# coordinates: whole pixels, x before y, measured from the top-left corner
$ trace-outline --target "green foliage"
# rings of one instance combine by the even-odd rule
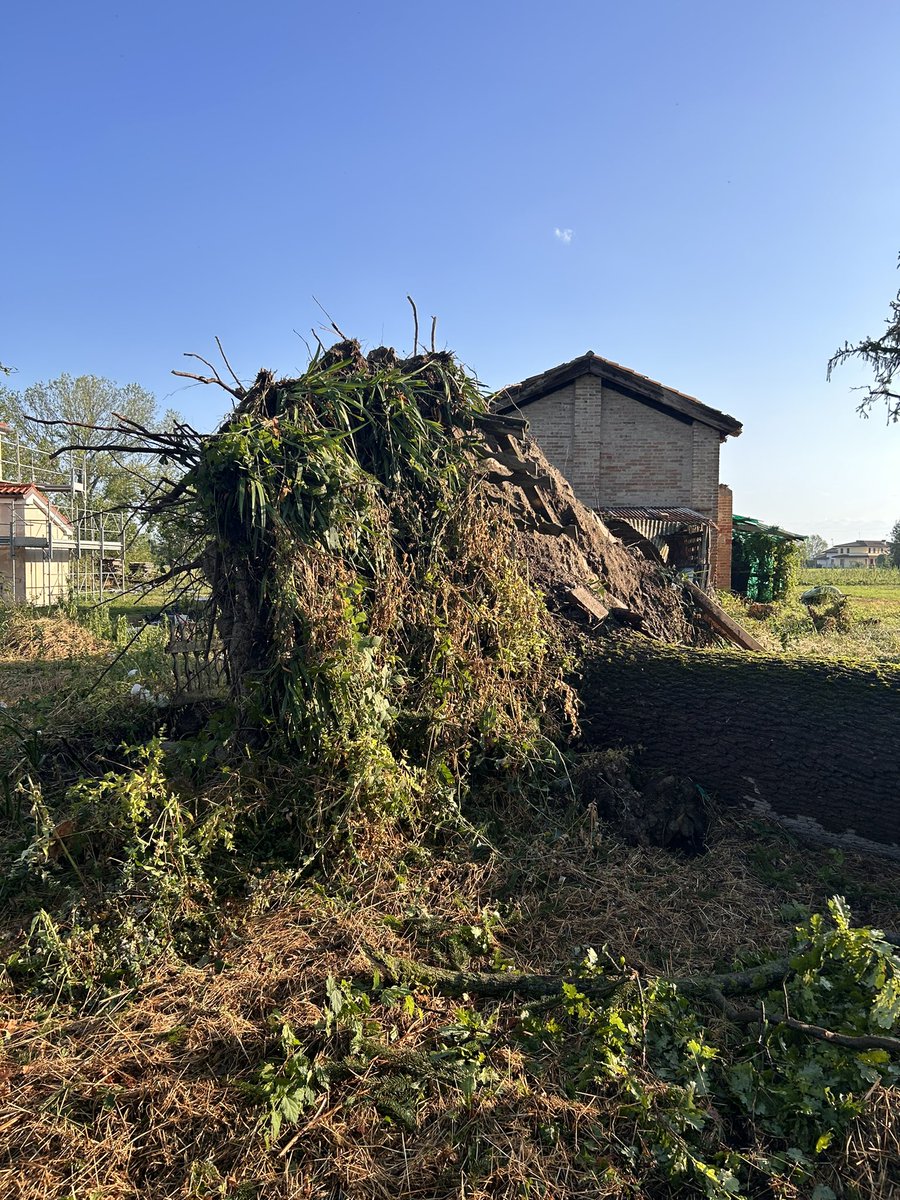
[[[73,377],[64,374],[55,379],[36,383],[21,391],[0,385],[0,415],[11,427],[14,435],[23,447],[46,453],[64,452],[61,462],[67,469],[69,454],[65,449],[73,442],[99,447],[108,440],[108,429],[120,415],[140,426],[152,428],[171,421],[174,414],[160,415],[155,397],[136,383],[120,385],[110,380],[92,376]],[[90,509],[133,502],[142,491],[141,477],[145,480],[143,487],[149,489],[160,472],[138,455],[115,454],[97,448],[91,452],[90,471],[86,481],[86,498]],[[78,424],[77,432],[65,425],[39,425],[27,419],[32,416],[48,421],[71,422]],[[74,462],[81,467],[81,451],[74,451]]]
[[[563,985],[562,1015],[546,1016],[525,1010],[521,1034],[533,1051],[551,1049],[559,1055],[567,1088],[580,1095],[595,1089],[614,1098],[620,1115],[634,1124],[631,1146],[622,1145],[623,1158],[657,1172],[672,1183],[690,1183],[717,1200],[740,1193],[741,1156],[732,1149],[711,1148],[709,1135],[714,1121],[720,1050],[710,1043],[702,1020],[673,984],[658,981],[636,982],[609,1004],[592,1001],[574,984]],[[603,973],[597,954],[590,951],[581,969],[593,978]]]
[[[765,603],[784,600],[788,595],[803,561],[804,553],[803,544],[781,536],[762,527],[751,531],[735,529],[733,536],[733,577],[747,580],[741,589],[748,599]]]
[[[890,552],[890,564],[895,568],[900,568],[900,519],[894,523],[888,539],[891,547]]]
[[[822,536],[817,534],[813,534],[806,537],[803,542],[803,555],[806,562],[814,559],[828,548],[828,544]]]
[[[279,1062],[267,1062],[261,1067],[257,1084],[250,1091],[265,1102],[268,1108],[268,1139],[271,1144],[278,1139],[283,1123],[294,1124],[305,1109],[309,1108],[328,1085],[328,1074],[325,1069],[315,1064],[308,1058],[290,1024],[286,1022],[281,1026],[280,1039],[282,1055]]]
[[[836,568],[805,568],[799,571],[796,578],[796,584],[806,587],[830,584],[841,588],[900,588],[900,569],[891,567],[875,569],[853,568],[840,569]]]
[[[636,979],[609,1002],[592,1001],[574,984],[563,985],[562,1015],[533,1010],[524,1013],[520,1034],[532,1053],[557,1053],[570,1088],[581,1094],[591,1086],[617,1098],[618,1111],[635,1122],[636,1150],[672,1183],[690,1181],[710,1198],[746,1195],[751,1183],[758,1178],[808,1179],[817,1157],[840,1145],[870,1088],[879,1081],[889,1085],[900,1079],[900,1062],[883,1049],[854,1049],[815,1039],[779,1023],[784,1016],[853,1036],[887,1033],[900,1028],[900,960],[878,931],[852,927],[846,903],[837,897],[829,903],[829,918],[815,915],[797,929],[792,969],[783,987],[753,998],[765,1015],[761,1035],[755,1025],[742,1037],[739,1026],[724,1027],[715,1007],[665,981]],[[581,969],[592,978],[604,974],[600,958],[591,951]],[[746,1137],[769,1139],[771,1150],[763,1157]]]
[[[33,834],[13,867],[20,889],[28,879],[53,893],[52,884],[69,876],[80,885],[61,919],[41,908],[34,920],[23,951],[12,965],[13,972],[36,984],[82,1000],[124,980],[136,982],[151,961],[170,953],[191,957],[205,948],[216,925],[213,888],[207,866],[218,849],[232,850],[236,815],[231,803],[210,801],[201,796],[183,797],[168,783],[160,743],[155,740],[133,751],[131,770],[110,772],[98,779],[83,779],[69,789],[58,812],[50,812],[37,783],[28,785]]]
[[[900,417],[900,402],[894,380],[900,376],[900,292],[897,297],[890,301],[888,316],[885,321],[886,328],[879,337],[867,337],[854,344],[846,342],[830,359],[827,372],[829,380],[835,367],[853,359],[858,359],[872,368],[874,382],[868,386],[866,395],[856,410],[866,417],[874,405],[884,403],[889,421],[897,421]]]
[[[289,755],[297,774],[296,827],[319,832],[339,821],[348,832],[350,811],[379,816],[451,818],[474,781],[491,778],[495,787],[517,786],[555,768],[543,728],[548,709],[566,704],[562,648],[551,631],[543,603],[509,553],[510,530],[481,497],[473,453],[475,421],[486,405],[478,387],[449,355],[428,355],[399,364],[387,351],[364,357],[348,342],[314,361],[302,378],[277,382],[264,372],[222,428],[202,445],[198,464],[185,479],[193,510],[210,543],[212,603],[229,660],[239,720],[275,754]]]

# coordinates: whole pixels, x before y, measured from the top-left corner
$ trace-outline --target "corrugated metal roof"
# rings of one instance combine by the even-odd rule
[[[756,519],[736,514],[733,514],[733,529],[735,533],[752,533],[761,532],[776,540],[787,540],[800,541],[804,540],[805,535],[795,534],[774,525],[767,525]]]
[[[628,507],[619,506],[599,509],[601,516],[607,516],[632,522],[637,521],[645,522],[650,521],[696,525],[714,526],[714,522],[696,511],[685,507],[662,508],[652,507]]]

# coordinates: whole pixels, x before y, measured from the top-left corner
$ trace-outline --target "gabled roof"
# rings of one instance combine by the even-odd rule
[[[695,398],[665,386],[618,364],[600,357],[590,350],[579,357],[498,391],[493,399],[493,406],[498,413],[523,407],[567,385],[583,375],[590,374],[598,377],[619,392],[686,422],[698,421],[719,431],[724,436],[740,436],[743,424],[727,414],[703,404]]]
[[[72,531],[73,527],[70,521],[57,509],[34,483],[18,483],[0,482],[0,497],[8,496],[34,502],[41,508],[59,525],[68,531]]]

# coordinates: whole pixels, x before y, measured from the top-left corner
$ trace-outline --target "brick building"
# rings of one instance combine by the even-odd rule
[[[671,549],[675,565],[686,565],[694,553],[699,580],[727,588],[730,584],[731,492],[719,479],[719,448],[727,436],[739,436],[743,427],[737,420],[690,397],[589,352],[580,357],[502,390],[494,399],[498,411],[524,410],[532,433],[552,463],[567,477],[580,501],[611,519],[628,521],[666,553]]]

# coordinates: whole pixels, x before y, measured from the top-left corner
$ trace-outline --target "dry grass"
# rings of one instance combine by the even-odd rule
[[[402,1056],[435,1050],[459,1003],[421,990],[412,1011],[375,1002],[371,1014],[384,1050],[354,1060],[305,1113],[268,1146],[264,1107],[247,1093],[264,1061],[278,1058],[280,1025],[287,1020],[305,1046],[321,1045],[327,978],[372,977],[366,945],[426,960],[444,961],[455,930],[493,917],[494,950],[519,966],[552,970],[592,945],[623,953],[635,965],[681,973],[715,967],[742,950],[779,950],[790,931],[781,906],[801,902],[818,906],[840,883],[863,919],[897,925],[900,868],[883,865],[875,887],[870,863],[799,846],[783,835],[733,815],[716,822],[709,855],[694,860],[624,845],[584,814],[562,814],[548,833],[546,814],[483,859],[461,838],[434,854],[409,845],[379,846],[344,883],[296,888],[280,876],[268,876],[252,900],[230,914],[230,933],[204,963],[189,967],[160,964],[136,994],[113,995],[89,1014],[15,992],[8,981],[1,996],[5,1052],[0,1073],[0,1196],[28,1200],[199,1197],[368,1198],[628,1197],[669,1195],[664,1185],[648,1184],[645,1163],[632,1175],[622,1155],[635,1129],[610,1096],[594,1086],[572,1095],[549,1058],[536,1070],[505,1036],[521,1010],[515,1002],[476,1006],[497,1020],[489,1057],[497,1081],[468,1100],[437,1074],[421,1087],[413,1123],[403,1123],[390,1106]],[[898,1107],[893,1094],[874,1092],[869,1113],[853,1132],[836,1173],[856,1182],[861,1197],[888,1197],[896,1171]],[[771,1195],[799,1196],[804,1193],[787,1184]]]
[[[0,661],[26,662],[82,659],[99,654],[110,648],[82,625],[62,615],[39,616],[22,609],[11,609],[6,611],[0,635]]]

